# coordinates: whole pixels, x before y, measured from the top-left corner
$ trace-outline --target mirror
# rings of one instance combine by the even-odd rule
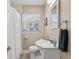
[[[50,5],[50,25],[51,29],[56,29],[60,26],[58,25],[59,23],[59,11],[58,13],[59,9],[59,1],[57,0],[53,0]]]

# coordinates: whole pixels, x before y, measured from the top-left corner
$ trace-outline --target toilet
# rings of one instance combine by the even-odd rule
[[[30,45],[29,50],[31,57],[31,59],[37,59],[37,56],[39,52],[39,48],[36,46],[31,46]]]

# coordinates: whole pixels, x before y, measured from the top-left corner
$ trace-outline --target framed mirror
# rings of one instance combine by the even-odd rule
[[[49,7],[50,7],[50,25],[51,29],[57,29],[59,26],[59,0],[52,0],[52,1]]]

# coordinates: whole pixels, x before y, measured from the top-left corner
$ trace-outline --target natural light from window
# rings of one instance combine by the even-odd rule
[[[22,24],[23,32],[39,32],[40,30],[40,15],[38,14],[23,14],[22,17]]]

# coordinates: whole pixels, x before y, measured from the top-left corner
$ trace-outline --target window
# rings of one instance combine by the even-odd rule
[[[39,23],[40,19],[40,15],[36,14],[23,14],[22,17],[22,22],[23,24],[22,29],[23,27],[23,32],[39,32],[40,31],[39,26],[40,28],[40,21]]]
[[[51,12],[50,15],[50,21],[51,29],[56,29],[60,26],[58,25],[59,23],[59,18],[58,7],[58,3],[57,2],[59,1],[54,2],[54,3],[51,8],[50,11]]]
[[[57,15],[51,15],[51,28],[53,29],[54,28],[58,28],[58,19]]]

